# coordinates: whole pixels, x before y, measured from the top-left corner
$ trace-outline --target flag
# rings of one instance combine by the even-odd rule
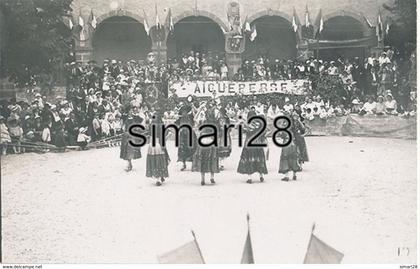
[[[364,18],[369,27],[372,28],[373,26],[369,19],[365,16],[364,17]]]
[[[80,10],[79,16],[79,20],[78,18],[79,24],[79,26],[83,28],[82,29],[84,28],[84,22],[81,11]]]
[[[167,23],[166,23],[168,30],[169,28],[169,33],[172,33],[174,29],[174,27],[172,15],[171,9],[170,7],[168,12],[167,19]]]
[[[90,19],[90,24],[94,30],[95,29],[96,29],[97,24],[97,20],[94,14],[93,15],[93,10],[91,10]]]
[[[149,35],[150,29],[150,27],[147,20],[147,16],[144,10],[143,9],[144,17],[144,22],[143,22],[145,30],[147,34],[148,35]]]
[[[379,11],[377,22],[376,31],[377,39],[378,37],[378,41],[379,43],[382,39],[383,35],[383,27],[381,14]]]
[[[385,29],[385,34],[388,35],[389,33],[390,25],[389,21],[387,21]]]
[[[313,232],[315,226],[314,224],[311,235],[306,254],[304,260],[304,264],[340,264],[345,254],[343,254],[327,244],[314,235]]]
[[[292,21],[292,25],[294,32],[297,32],[298,28],[297,18],[295,9],[294,9]]]
[[[305,19],[305,26],[308,27],[311,25],[309,14],[308,7],[306,4]]]
[[[252,30],[251,31],[251,26],[248,20],[248,17],[246,17],[245,20],[245,27],[244,27],[246,32],[251,32]]]
[[[251,240],[249,222],[249,215],[248,213],[247,218],[248,228],[247,235],[245,243],[241,260],[241,264],[254,264],[254,258]]]
[[[253,25],[252,27],[252,31],[250,35],[250,41],[254,41],[257,36],[257,34],[256,25]]]
[[[205,263],[198,244],[195,237],[193,231],[194,240],[169,252],[162,255],[158,256],[158,260],[160,264],[203,264]]]
[[[69,18],[69,28],[72,30],[74,26],[72,18]]]
[[[155,23],[157,28],[160,29],[161,27],[159,18],[158,13],[157,4],[155,4],[155,15],[156,21]]]
[[[315,35],[318,37],[316,38],[320,38],[320,35],[323,30],[324,26],[324,23],[322,15],[322,10],[320,9],[316,19],[316,23],[317,29],[315,33]]]

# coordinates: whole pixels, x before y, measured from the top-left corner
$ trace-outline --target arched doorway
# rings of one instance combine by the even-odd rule
[[[280,16],[273,16],[265,15],[254,20],[251,25],[255,25],[256,29],[257,35],[254,41],[246,40],[246,48],[244,53],[245,59],[253,59],[263,55],[268,57],[271,59],[275,58],[282,59],[295,59],[297,52],[296,48],[297,44],[296,35],[292,28],[291,23],[286,19]]]
[[[363,24],[358,20],[350,16],[336,16],[332,17],[325,21],[324,28],[321,34],[321,40],[340,41],[344,42],[350,40],[355,40],[363,38],[365,30]],[[328,60],[334,60],[338,57],[350,58],[359,57],[363,57],[365,52],[365,47],[361,46],[345,47],[341,46],[340,48],[334,48],[324,49],[320,50],[319,57]]]
[[[221,26],[211,19],[204,16],[188,16],[175,23],[173,33],[170,33],[167,38],[167,54],[169,59],[180,59],[184,53],[190,53],[190,51],[205,53],[212,53],[219,54],[224,52],[225,44],[225,38]]]
[[[102,21],[98,26],[93,35],[92,45],[93,47],[93,58],[99,63],[100,63],[107,58],[125,61],[130,60],[138,60],[145,59],[148,52],[150,52],[152,43],[150,38],[146,32],[143,24],[133,18],[126,16],[113,16],[115,17],[110,17]]]

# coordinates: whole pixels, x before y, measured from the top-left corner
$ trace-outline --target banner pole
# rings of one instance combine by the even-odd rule
[[[192,236],[193,234],[194,241],[196,245],[199,252],[201,258],[203,262],[204,265],[205,263],[205,261],[200,248],[196,238],[195,232],[192,230],[191,229]]]

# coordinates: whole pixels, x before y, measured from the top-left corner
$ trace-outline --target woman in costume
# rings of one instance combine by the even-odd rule
[[[168,166],[170,159],[166,147],[162,146],[164,142],[162,141],[166,138],[162,132],[163,121],[162,120],[162,116],[160,112],[156,112],[152,120],[150,127],[150,133],[149,146],[146,161],[146,177],[155,178],[157,186],[160,186],[165,182],[165,178],[169,178],[168,170]],[[155,138],[155,145],[153,145],[152,140],[153,135]],[[152,128],[154,128],[154,132],[153,134]]]
[[[298,159],[300,166],[304,163],[309,161],[308,153],[306,144],[305,137],[304,137],[307,132],[308,128],[304,125],[300,119],[300,115],[294,112],[292,114],[293,122],[292,120],[293,123],[291,127],[293,132],[295,136],[295,143],[299,150],[299,159]]]
[[[128,131],[131,125],[136,124],[141,124],[143,121],[143,119],[137,115],[133,115],[133,109],[130,107],[124,120],[123,127],[124,133],[123,131],[120,152],[120,158],[127,161],[128,165],[126,169],[127,172],[131,171],[133,167],[132,164],[132,160],[141,158],[141,147],[134,147],[130,145],[129,141],[132,139],[134,143],[138,143],[137,139],[131,137]]]
[[[220,113],[218,119],[219,127],[218,152],[220,160],[220,170],[224,169],[223,163],[222,165],[222,160],[229,157],[231,153],[232,149],[231,133],[231,129],[225,129],[225,125],[226,127],[230,125],[230,120],[228,116],[227,115],[226,110],[223,106],[219,111]],[[225,139],[225,135],[226,137],[226,142]]]
[[[251,174],[258,173],[260,178],[260,182],[264,182],[263,174],[268,174],[266,163],[266,159],[263,147],[249,147],[249,141],[259,132],[262,127],[262,123],[258,120],[253,120],[250,124],[245,127],[246,137],[242,151],[239,164],[237,170],[238,173],[248,175],[248,180],[246,181],[248,184],[252,184]],[[265,131],[253,141],[253,144],[257,144],[266,143]],[[247,116],[247,120],[257,115],[255,110],[251,110]]]
[[[285,175],[282,179],[282,181],[289,181],[290,179],[289,174],[292,174],[291,178],[296,181],[297,179],[296,173],[302,171],[301,165],[302,154],[300,151],[298,144],[298,138],[300,135],[299,133],[301,128],[301,124],[296,113],[294,113],[290,118],[291,124],[289,129],[292,136],[293,137],[289,137],[285,132],[280,133],[280,137],[286,142],[287,140],[291,139],[290,144],[282,149],[280,160],[279,168],[278,172]]]
[[[183,166],[180,171],[186,170],[186,162],[192,162],[192,158],[195,152],[196,148],[197,138],[193,130],[190,135],[189,132],[186,128],[181,128],[180,133],[179,145],[178,150],[178,162],[182,162]],[[187,125],[193,128],[194,124],[193,117],[191,113],[192,109],[190,105],[182,105],[179,111],[180,118],[179,116],[178,120],[174,123],[178,126]],[[192,148],[189,144],[189,140],[191,134],[192,138]]]
[[[198,147],[193,159],[192,170],[194,172],[201,172],[201,185],[205,185],[205,174],[210,172],[210,180],[211,184],[215,184],[214,174],[220,172],[219,167],[219,159],[217,146],[214,145],[210,146],[205,147],[199,146]],[[205,112],[205,119],[203,124],[217,126],[217,122],[214,109],[210,108]],[[200,133],[200,137],[213,132],[211,128],[203,128]],[[201,142],[205,144],[208,144],[212,142],[212,137],[204,138]]]

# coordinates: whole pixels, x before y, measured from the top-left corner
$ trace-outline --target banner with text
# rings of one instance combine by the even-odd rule
[[[200,81],[180,82],[176,82],[170,85],[169,88],[170,95],[176,94],[179,97],[186,97],[190,95],[198,97],[215,97],[222,96],[245,95],[277,93],[296,95],[303,95],[310,88],[310,84],[309,80],[300,79],[298,80],[287,80],[265,81],[250,81],[246,82],[224,81]]]

